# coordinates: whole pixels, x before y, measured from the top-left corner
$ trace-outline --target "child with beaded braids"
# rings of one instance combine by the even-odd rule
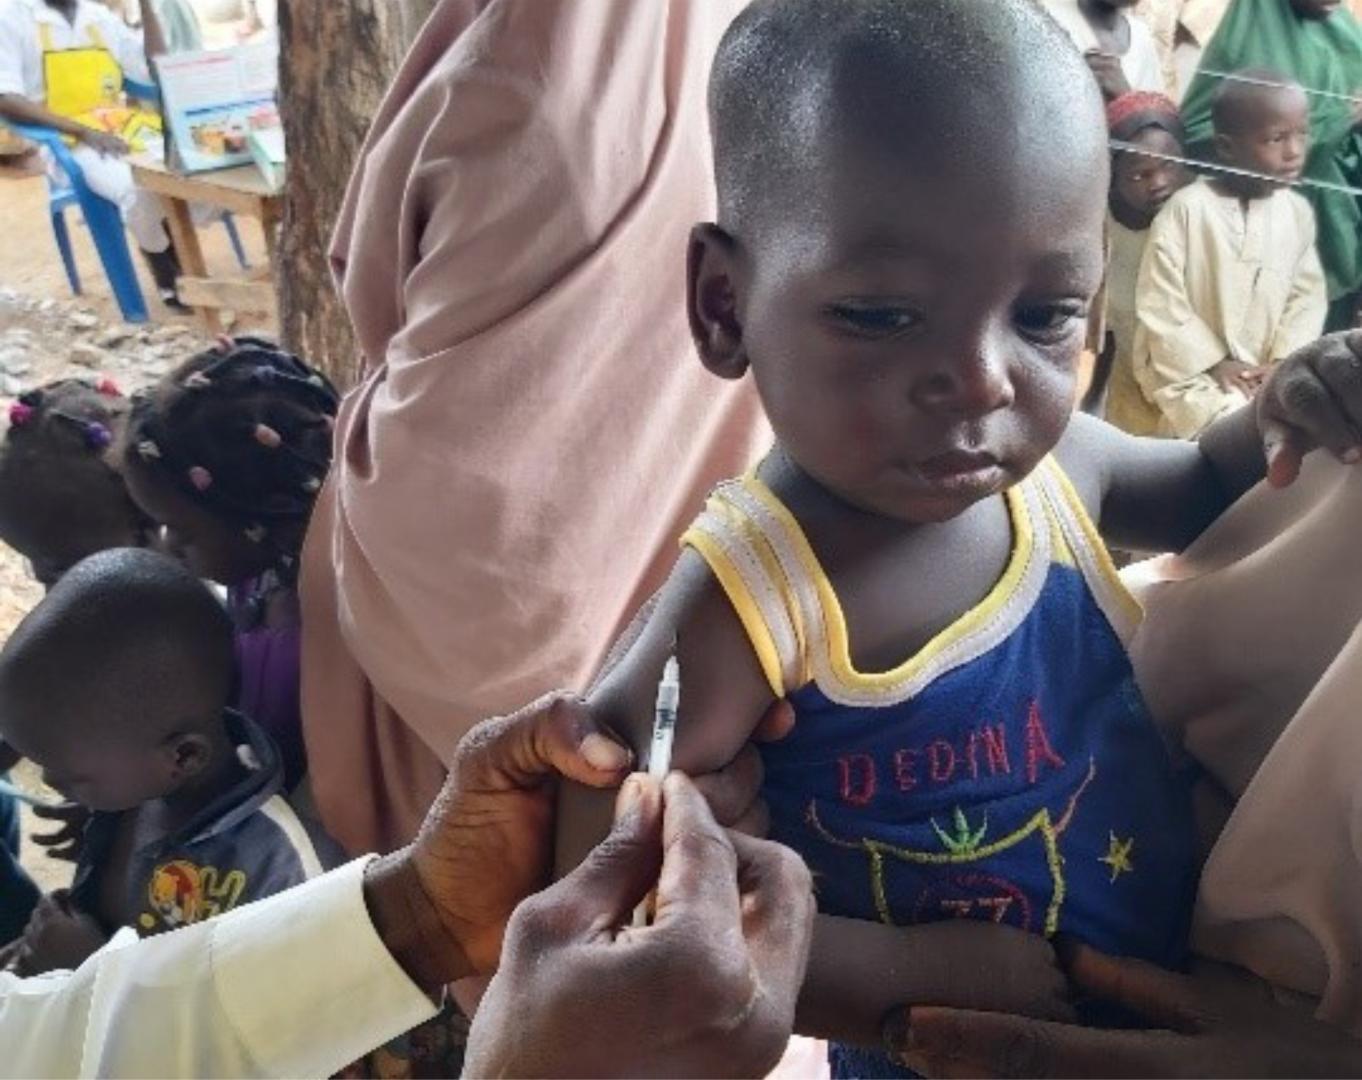
[[[325,377],[272,342],[240,336],[192,358],[133,403],[123,457],[123,470],[130,495],[146,514],[166,527],[166,541],[195,573],[229,587],[229,606],[237,626],[236,645],[240,681],[238,707],[264,727],[281,747],[288,785],[296,784],[305,770],[299,707],[300,626],[296,592],[297,561],[313,505],[331,462],[333,424],[340,397]]]
[[[116,446],[124,432],[130,403],[111,380],[61,379],[26,392],[8,407],[9,426],[0,444],[0,539],[28,560],[35,578],[48,589],[71,567],[93,553],[109,548],[149,546],[156,527],[130,499],[117,467]],[[8,941],[21,931],[37,898],[36,887],[0,843],[0,942]],[[35,813],[57,826],[55,832],[34,839],[65,858],[72,853],[70,845],[80,834],[85,814],[68,806],[54,809],[38,808]],[[0,778],[20,760],[20,756],[0,741]],[[0,818],[14,807],[8,796],[0,796]]]
[[[124,432],[130,404],[111,380],[62,379],[24,393],[9,408],[9,427],[0,446],[0,538],[29,560],[38,581],[49,588],[68,568],[92,553],[113,547],[147,546],[155,528],[128,495],[119,472],[115,446]]]

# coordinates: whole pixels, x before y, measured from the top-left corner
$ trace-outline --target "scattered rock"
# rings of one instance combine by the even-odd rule
[[[20,348],[10,347],[8,348],[0,348],[0,371],[12,376],[19,376],[29,373],[33,366],[27,351]]]
[[[189,327],[175,323],[170,323],[151,331],[144,340],[158,344],[178,341],[186,337],[192,336],[193,332]]]
[[[52,313],[57,307],[57,302],[50,298],[46,298],[38,302],[36,306],[36,310],[44,314]]]
[[[99,326],[99,318],[89,311],[78,310],[69,314],[67,320],[69,325],[74,329],[81,331],[90,331]]]
[[[133,336],[133,330],[124,325],[116,325],[105,330],[95,336],[93,340],[96,345],[105,348],[113,348],[130,340]]]
[[[104,349],[88,343],[76,343],[71,346],[68,358],[70,362],[86,368],[99,369],[107,366],[112,356]]]

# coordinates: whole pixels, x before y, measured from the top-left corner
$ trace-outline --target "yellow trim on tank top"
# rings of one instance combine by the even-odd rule
[[[712,500],[711,509],[717,509],[730,524],[736,527],[760,562],[767,579],[778,591],[794,635],[798,670],[798,686],[804,686],[812,678],[808,655],[809,647],[799,600],[769,540],[757,523],[725,499]]]
[[[1062,526],[1056,514],[1049,501],[1042,499],[1042,508],[1048,525],[1051,541],[1050,547],[1051,553],[1051,561],[1073,569],[1078,569],[1077,561],[1064,534]]]
[[[1004,491],[1013,533],[1012,549],[1006,569],[985,598],[936,635],[914,655],[893,669],[880,672],[862,673],[855,668],[850,656],[849,637],[844,613],[835,591],[802,528],[787,508],[753,472],[743,477],[742,482],[784,526],[805,571],[817,589],[829,652],[828,660],[836,677],[848,686],[874,690],[892,689],[914,678],[944,650],[979,630],[1004,607],[1018,590],[1030,560],[1034,542],[1033,525],[1019,484]]]
[[[1065,501],[1096,561],[1098,569],[1109,588],[1113,597],[1137,623],[1142,621],[1144,613],[1139,601],[1129,592],[1120,576],[1107,547],[1091,518],[1080,496],[1062,467],[1051,457],[1047,457],[1042,466],[1049,468]]]

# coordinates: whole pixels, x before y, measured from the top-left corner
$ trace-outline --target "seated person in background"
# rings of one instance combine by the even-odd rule
[[[1111,187],[1108,200],[1106,276],[1089,322],[1089,347],[1097,358],[1093,381],[1084,402],[1085,411],[1097,413],[1122,430],[1139,435],[1154,434],[1159,416],[1145,400],[1134,379],[1133,357],[1136,328],[1136,296],[1138,276],[1151,225],[1159,209],[1192,178],[1186,168],[1176,162],[1113,147]],[[1111,140],[1174,158],[1183,156],[1182,127],[1175,104],[1164,95],[1133,91],[1112,102],[1106,111]]]
[[[1110,101],[1132,90],[1164,92],[1165,82],[1161,59],[1152,33],[1144,21],[1132,12],[1137,0],[1041,0],[1045,7],[1083,53],[1106,99]]]
[[[1233,169],[1202,178],[1170,199],[1151,227],[1137,288],[1138,323],[1134,360],[1135,377],[1149,405],[1159,413],[1156,434],[1196,439],[1214,421],[1233,412],[1254,396],[1271,365],[1322,335],[1328,308],[1325,280],[1317,251],[1314,213],[1306,200],[1288,186],[1301,176],[1310,141],[1308,102],[1302,88],[1266,71],[1249,71],[1244,77],[1275,84],[1224,80],[1214,104],[1215,141],[1219,162]]]
[[[63,379],[24,393],[9,409],[9,426],[0,447],[0,539],[27,559],[38,582],[50,588],[67,569],[89,555],[113,547],[147,546],[152,543],[156,527],[130,498],[118,468],[117,453],[126,425],[130,404],[110,380]]]
[[[1310,353],[1283,362],[1266,388],[1262,416],[1248,408],[1213,425],[1199,444],[1133,438],[1071,408],[1088,307],[1100,283],[1109,153],[1101,101],[1076,51],[1031,0],[757,0],[733,22],[719,49],[709,87],[720,220],[695,227],[688,262],[690,320],[703,363],[721,378],[754,376],[778,443],[751,475],[722,485],[685,537],[686,548],[638,638],[590,695],[599,716],[646,751],[659,675],[674,650],[682,683],[673,767],[695,773],[730,761],[774,701],[788,697],[799,718],[792,735],[763,749],[773,836],[801,852],[813,871],[821,914],[798,1019],[802,1033],[835,1037],[837,1075],[894,1075],[887,1057],[844,1045],[880,1047],[880,1022],[895,1003],[971,999],[979,1009],[1054,1017],[1071,1008],[1048,938],[1062,931],[1103,949],[1171,967],[1183,963],[1198,862],[1187,782],[1145,709],[1124,647],[1141,614],[1118,580],[1098,531],[1130,550],[1180,550],[1267,472],[1288,482],[1303,452],[1323,442],[1351,457],[1340,409],[1362,410],[1362,389],[1340,372],[1336,399],[1317,383]],[[610,802],[565,786],[558,864],[565,868],[609,828]]]
[[[138,549],[116,549],[92,556],[67,573],[16,630],[0,654],[0,736],[43,769],[45,783],[92,811],[72,888],[41,900],[13,960],[22,975],[77,965],[122,926],[147,936],[200,920],[302,882],[336,861],[339,854],[324,837],[312,835],[278,792],[283,781],[278,752],[261,728],[228,707],[232,670],[231,622],[209,590],[174,560]]]
[[[237,707],[266,729],[280,747],[290,791],[306,771],[299,697],[301,627],[296,586],[299,553],[314,503],[330,464],[338,394],[321,374],[268,341],[243,336],[190,359],[134,402],[121,468],[131,496],[146,515],[166,528],[166,544],[198,575],[228,587],[240,677]]]
[[[106,122],[128,133],[121,92],[124,75],[144,83],[151,81],[147,58],[167,52],[162,29],[150,0],[139,0],[144,23],[141,34],[129,28],[104,5],[91,0],[0,0],[0,120],[51,127],[75,143],[72,153],[93,193],[117,205],[147,262],[163,302],[173,310],[187,311],[174,292],[180,267],[164,223],[158,196],[137,187],[125,157],[131,148],[121,135],[102,128]]]

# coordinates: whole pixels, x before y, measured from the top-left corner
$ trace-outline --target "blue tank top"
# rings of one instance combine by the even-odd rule
[[[1008,567],[988,596],[903,664],[889,672],[859,673],[851,663],[845,620],[833,588],[793,516],[755,476],[721,485],[684,540],[704,557],[733,603],[776,696],[789,696],[799,720],[791,737],[763,749],[773,837],[800,852],[813,872],[820,911],[899,926],[951,918],[990,920],[1048,936],[1061,931],[1108,951],[1174,967],[1182,961],[1195,887],[1197,855],[1187,784],[1145,709],[1124,647],[1141,613],[1123,586],[1078,496],[1056,463],[1048,459],[1032,476],[1006,493],[1013,538]],[[882,1054],[834,1046],[833,1075],[909,1075]]]

